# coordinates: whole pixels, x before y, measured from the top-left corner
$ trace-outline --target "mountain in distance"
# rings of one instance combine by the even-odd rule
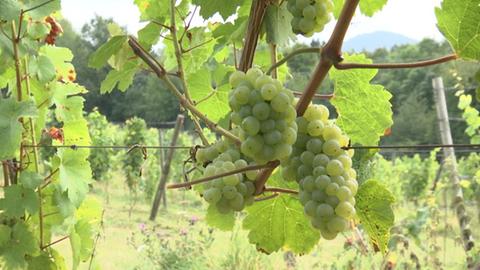
[[[396,45],[413,44],[419,42],[415,40],[401,34],[396,33],[392,32],[382,31],[377,31],[370,33],[362,34],[349,39],[344,43],[343,48],[344,51],[356,51],[354,52],[367,51],[372,52],[378,48],[382,48],[389,49]]]

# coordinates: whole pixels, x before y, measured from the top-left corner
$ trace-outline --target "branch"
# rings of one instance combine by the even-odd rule
[[[264,0],[254,0],[251,7],[249,16],[249,20],[245,39],[243,52],[240,61],[239,70],[245,72],[252,66],[255,52],[257,45],[259,36],[261,29],[263,19],[265,15],[266,9],[268,5],[268,1]]]
[[[240,139],[233,134],[227,130],[219,126],[212,121],[205,115],[201,112],[190,102],[184,96],[170,79],[167,75],[165,69],[146,51],[142,47],[134,37],[130,36],[129,39],[129,44],[135,54],[143,60],[156,74],[159,78],[163,80],[171,91],[179,100],[181,105],[188,110],[194,115],[203,121],[211,130],[216,132],[232,140],[237,144],[241,143]]]
[[[272,166],[272,164],[268,163],[264,165],[252,165],[242,168],[223,173],[207,177],[202,178],[188,182],[181,183],[169,185],[167,188],[169,189],[173,189],[186,187],[190,187],[194,185],[206,182],[217,179],[223,177],[240,173],[267,168]]]
[[[455,54],[451,54],[449,55],[434,59],[409,63],[385,63],[373,64],[351,63],[344,63],[342,62],[334,64],[335,68],[340,70],[353,69],[394,69],[413,68],[424,67],[439,64],[458,59],[458,56]]]
[[[332,94],[314,94],[313,98],[316,99],[321,99],[328,100],[333,98],[334,96],[333,92]],[[303,94],[303,92],[299,92],[293,91],[293,94],[296,96],[302,96]]]
[[[270,192],[281,193],[297,195],[299,194],[299,192],[295,190],[281,188],[271,187],[266,187],[264,190],[264,192]]]
[[[213,39],[209,39],[209,40],[203,42],[199,44],[194,46],[187,49],[181,49],[182,53],[186,53],[191,51],[204,45],[209,43],[209,42],[213,41]]]
[[[321,50],[321,48],[303,48],[293,51],[280,60],[269,68],[266,73],[268,76],[274,70],[285,63],[292,58],[297,55],[307,53],[316,53],[320,54]]]
[[[63,237],[57,240],[46,245],[42,247],[41,248],[41,249],[45,249],[53,245],[65,240],[69,238],[69,236],[64,236],[66,237]]]
[[[275,168],[276,167],[280,165],[280,162],[278,161],[273,161],[272,164],[273,165],[271,168],[267,168],[263,170],[258,174],[256,178],[255,183],[256,190],[255,195],[260,195],[263,191],[265,187],[265,183],[266,183],[270,175],[271,175]]]
[[[258,202],[272,199],[278,196],[279,194],[277,193],[276,193],[263,197],[258,197],[254,199],[256,203],[257,202]]]
[[[272,78],[277,79],[277,70],[276,66],[277,62],[277,47],[276,45],[272,43],[273,44],[269,44],[272,67],[274,67],[272,71],[271,69]],[[269,75],[270,75],[270,72],[266,74]]]

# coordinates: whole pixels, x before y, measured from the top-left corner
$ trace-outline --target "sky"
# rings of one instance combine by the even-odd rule
[[[433,38],[437,40],[443,39],[436,26],[436,21],[434,11],[434,7],[439,5],[442,0],[389,0],[383,10],[375,14],[372,18],[363,16],[358,13],[353,19],[352,23],[346,38],[347,39],[366,33],[378,31],[388,31],[398,33],[406,36],[415,40],[420,40],[426,37]],[[111,17],[119,24],[128,28],[129,32],[134,33],[145,24],[139,23],[139,12],[132,0],[62,0],[62,9],[64,17],[71,21],[75,29],[80,30],[80,28],[97,14],[103,17]],[[333,22],[327,25],[324,31],[320,34],[316,34],[314,38],[324,42],[333,30],[334,24]],[[203,23],[200,17],[194,21],[198,24]]]

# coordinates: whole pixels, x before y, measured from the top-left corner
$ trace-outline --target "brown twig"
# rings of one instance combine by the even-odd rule
[[[274,64],[268,69],[266,73],[267,75],[271,73],[272,73],[272,71],[279,67],[295,56],[300,54],[309,53],[315,53],[320,54],[321,50],[321,48],[317,48],[313,47],[314,48],[303,48],[293,51],[280,60]]]
[[[43,189],[48,186],[51,182],[51,178],[60,170],[58,168],[56,169],[50,173],[47,177],[44,178],[44,184],[39,188]]]
[[[60,242],[65,240],[69,238],[69,236],[65,236],[61,238],[50,243],[46,245],[41,247],[42,250],[47,248]]]
[[[269,44],[270,52],[271,61],[272,67],[274,67],[272,71],[271,69],[271,73],[272,78],[277,79],[277,70],[275,65],[277,64],[277,46],[274,44]],[[270,74],[270,73],[266,73],[269,74]]]
[[[289,189],[274,187],[267,187],[262,191],[266,192],[270,192],[281,193],[297,195],[300,193],[298,191]]]
[[[272,166],[271,162],[266,164],[264,165],[252,165],[239,169],[234,170],[227,172],[211,176],[202,178],[188,182],[186,182],[175,184],[170,185],[166,188],[171,189],[190,187],[194,185],[206,182],[217,179],[223,177],[236,174],[241,173],[248,171],[263,169]]]
[[[278,194],[280,193],[276,193],[263,197],[259,197],[255,198],[255,202],[258,202],[272,199],[280,195]]]
[[[209,40],[202,42],[201,43],[187,49],[181,49],[182,54],[183,53],[187,53],[206,44],[207,44],[215,39],[209,39]]]
[[[428,60],[409,63],[380,63],[376,64],[350,63],[339,62],[334,64],[335,68],[340,70],[353,69],[392,69],[413,68],[424,67],[439,64],[458,59],[458,56],[455,54],[449,54],[451,55],[444,56],[439,58]]]
[[[334,93],[330,94],[314,94],[313,99],[320,99],[329,100],[333,98],[334,97]],[[302,96],[303,94],[303,92],[292,91],[294,92],[292,93],[296,96]]]
[[[259,35],[261,30],[262,22],[266,12],[266,9],[269,3],[265,0],[254,0],[251,7],[248,24],[244,45],[243,52],[241,57],[239,66],[239,70],[245,72],[252,66],[255,52],[257,46]]]

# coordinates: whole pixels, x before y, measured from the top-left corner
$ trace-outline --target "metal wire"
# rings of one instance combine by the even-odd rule
[[[480,144],[426,144],[424,145],[386,145],[380,146],[349,146],[343,147],[341,148],[347,150],[350,149],[424,149],[445,148],[479,148],[480,151]]]
[[[98,145],[76,145],[72,144],[74,145],[23,145],[23,147],[28,148],[60,148],[81,149],[125,149],[129,150],[137,148],[142,149],[190,149],[193,147],[191,146],[159,146],[137,145],[129,145],[131,146],[123,145],[100,146]]]

